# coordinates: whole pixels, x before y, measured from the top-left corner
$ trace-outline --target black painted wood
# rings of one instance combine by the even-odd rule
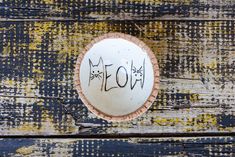
[[[34,139],[30,138],[12,139],[10,138],[0,139],[0,156],[4,157],[5,156],[56,156],[104,156],[108,157],[115,156],[120,156],[124,157],[131,156],[140,156],[138,157],[147,156],[201,156],[203,157],[210,156],[233,157],[235,152],[234,147],[235,140],[234,137],[228,136],[223,137],[200,137],[178,138],[173,137],[167,138],[135,138],[113,139],[78,139],[74,138],[64,139],[58,139],[36,138]]]
[[[119,0],[115,1],[57,0],[0,0],[0,133],[2,137],[7,137],[0,140],[0,156],[99,156],[234,156],[234,124],[235,119],[234,108],[234,49],[234,38],[235,0],[162,0],[158,1],[150,0]],[[133,121],[124,123],[110,123],[95,117],[84,107],[72,85],[73,70],[76,59],[79,53],[94,37],[113,31],[121,32],[137,36],[153,49],[159,61],[161,73],[161,89],[155,103],[146,114]]]
[[[26,19],[63,20],[150,20],[169,19],[173,20],[178,19],[187,19],[194,20],[192,19],[213,20],[229,20],[227,19],[233,20],[235,16],[234,10],[235,4],[234,0],[215,0],[217,1],[209,0],[191,0],[193,1],[185,0],[182,1],[178,0],[166,0],[156,1],[152,0],[146,1],[123,0],[111,1],[91,1],[79,0],[81,1],[73,0],[56,1],[48,0],[37,0],[32,1],[28,0],[17,0],[15,1],[1,0],[0,5],[0,14],[1,20],[7,20],[11,19],[20,20]]]

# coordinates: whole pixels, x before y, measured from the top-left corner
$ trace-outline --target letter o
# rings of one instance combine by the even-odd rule
[[[119,87],[121,88],[125,87],[128,81],[128,74],[126,68],[123,66],[121,66],[117,69],[116,74],[116,81]],[[126,76],[126,82],[122,85],[120,84],[118,74],[121,68],[124,69]]]

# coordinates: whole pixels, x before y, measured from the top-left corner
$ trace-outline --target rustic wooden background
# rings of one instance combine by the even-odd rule
[[[229,0],[78,0],[0,0],[0,136],[0,156],[100,156],[235,156],[235,44],[235,0]],[[135,36],[144,41],[155,53],[159,63],[160,71],[160,87],[159,94],[151,108],[144,115],[133,121],[112,123],[99,119],[88,111],[79,98],[73,84],[73,73],[76,60],[83,48],[94,38],[108,32],[121,32]]]

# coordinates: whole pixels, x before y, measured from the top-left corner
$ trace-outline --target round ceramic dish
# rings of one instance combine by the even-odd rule
[[[124,121],[133,119],[144,113],[149,108],[156,98],[159,86],[159,68],[155,56],[149,47],[144,43],[135,37],[120,33],[109,33],[102,36],[95,38],[90,44],[85,47],[83,52],[78,57],[75,69],[74,83],[80,97],[89,110],[99,117],[109,121]]]

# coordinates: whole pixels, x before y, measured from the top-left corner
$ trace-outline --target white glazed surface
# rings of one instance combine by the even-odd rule
[[[152,91],[153,86],[154,82],[154,78],[153,67],[150,59],[146,51],[134,43],[124,39],[120,38],[112,38],[108,39],[104,39],[94,44],[88,51],[85,55],[81,63],[80,70],[80,79],[82,91],[85,97],[89,102],[93,106],[100,111],[108,115],[115,116],[121,116],[129,114],[135,111],[139,108],[145,103]],[[134,70],[130,70],[135,68],[140,71],[134,73]],[[98,69],[100,74],[96,76],[92,74],[98,74]],[[138,69],[142,66],[142,71]]]

